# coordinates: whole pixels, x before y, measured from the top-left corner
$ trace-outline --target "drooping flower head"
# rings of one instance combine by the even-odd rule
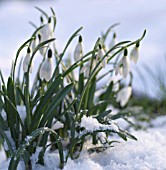
[[[25,74],[28,70],[28,67],[30,63],[31,55],[31,49],[28,47],[26,56],[25,57],[23,63],[23,70]],[[30,73],[32,73],[33,66],[33,62],[32,61],[30,68]]]
[[[124,55],[122,59],[117,63],[115,70],[115,75],[119,74],[118,73],[124,77],[125,78],[126,78],[130,71],[130,65],[128,56],[128,52],[126,48],[124,51]]]
[[[130,60],[134,62],[136,64],[138,62],[139,54],[139,47],[140,45],[138,41],[135,46],[131,51],[130,56]]]
[[[98,52],[96,57],[98,61],[99,60],[103,59],[101,64],[104,69],[105,67],[107,62],[107,58],[105,56],[104,60],[103,58],[105,54],[105,53],[100,43],[99,46]]]
[[[79,61],[83,56],[83,49],[82,40],[82,36],[79,36],[79,39],[74,51],[74,58],[75,62]]]
[[[123,107],[128,103],[128,99],[129,100],[132,93],[132,87],[130,86],[128,86],[123,88],[117,93],[116,102],[119,102],[121,107]]]
[[[39,43],[41,43],[50,39],[54,38],[54,35],[53,30],[51,26],[51,18],[49,18],[48,21],[48,23],[44,25],[43,26],[40,30],[39,35],[38,33]],[[47,48],[45,47],[41,47],[39,50],[42,55],[45,55],[46,53]]]
[[[39,74],[40,79],[44,79],[48,82],[51,78],[53,73],[53,69],[52,54],[52,50],[50,49],[49,48],[47,57],[42,64],[40,69]]]

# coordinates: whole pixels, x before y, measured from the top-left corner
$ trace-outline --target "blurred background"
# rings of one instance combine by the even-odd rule
[[[72,33],[81,26],[85,27],[82,32],[85,51],[92,49],[93,46],[97,38],[101,36],[101,31],[105,31],[109,26],[120,21],[120,25],[113,30],[117,32],[117,41],[128,40],[135,40],[141,36],[144,29],[147,29],[147,33],[145,39],[142,41],[140,49],[140,59],[137,65],[132,65],[134,73],[134,87],[135,93],[140,94],[144,93],[152,97],[160,97],[159,93],[161,88],[161,85],[159,81],[165,82],[164,77],[166,73],[166,63],[165,59],[166,51],[166,24],[165,20],[166,14],[166,0],[85,0],[13,0],[0,0],[0,68],[4,75],[8,77],[12,61],[15,57],[16,52],[20,45],[31,36],[34,29],[28,22],[31,21],[39,26],[39,21],[40,13],[34,7],[36,6],[50,13],[50,6],[55,10],[57,18],[57,25],[55,33],[57,49],[60,51],[64,48],[66,42]],[[110,41],[112,37],[110,33]],[[70,51],[72,54],[73,50]]]

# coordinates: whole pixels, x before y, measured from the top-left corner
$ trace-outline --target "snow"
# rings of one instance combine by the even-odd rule
[[[149,128],[145,131],[138,131],[132,130],[132,134],[137,137],[138,141],[130,140],[128,142],[122,141],[119,143],[114,144],[114,147],[108,149],[103,152],[97,153],[94,152],[90,154],[86,150],[94,146],[88,141],[84,146],[82,153],[78,159],[74,160],[69,159],[67,163],[64,168],[64,170],[70,170],[68,169],[77,170],[94,170],[94,166],[96,170],[109,170],[107,169],[116,170],[164,170],[166,167],[165,155],[166,151],[166,147],[165,143],[166,139],[166,116],[161,116],[154,120],[152,123],[155,127]],[[45,162],[45,166],[35,165],[37,158],[38,153],[42,150],[39,147],[36,152],[32,157],[33,165],[33,169],[38,170],[58,170],[59,157],[57,152],[51,152],[46,151],[44,158]],[[4,162],[4,154],[1,150],[0,155],[0,170],[7,170],[8,165],[10,160]],[[21,167],[23,167],[23,162],[20,162],[18,169],[21,170]],[[92,117],[91,123],[95,123]],[[86,125],[84,121],[84,125]],[[83,118],[86,119],[88,118]]]
[[[119,132],[119,130],[117,126],[114,122],[110,122],[112,123],[109,125],[104,125],[100,123],[99,123],[97,119],[92,117],[87,117],[84,115],[81,120],[81,127],[83,127],[87,130],[85,131],[92,132],[96,130],[102,129],[105,130],[107,129],[112,130],[118,132]]]

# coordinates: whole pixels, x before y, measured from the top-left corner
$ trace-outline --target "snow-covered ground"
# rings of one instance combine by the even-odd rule
[[[73,161],[69,159],[67,163],[64,168],[64,170],[94,170],[109,170],[166,170],[166,160],[165,162],[166,157],[165,155],[166,151],[166,147],[165,143],[166,139],[166,116],[162,116],[153,121],[152,123],[155,127],[147,129],[147,131],[135,131],[131,132],[138,138],[138,141],[129,140],[128,142],[121,141],[121,143],[114,144],[114,147],[106,150],[97,154],[95,152],[91,154],[87,153],[87,148],[92,147],[90,143],[86,144],[83,151],[78,159]],[[45,153],[45,166],[37,165],[33,165],[33,170],[58,170],[58,164],[59,162],[58,153]],[[0,170],[7,170],[8,162],[6,161],[3,162],[4,158],[4,154],[0,151]],[[32,155],[33,162],[37,161],[37,155]],[[23,162],[19,165],[18,170],[23,170]]]

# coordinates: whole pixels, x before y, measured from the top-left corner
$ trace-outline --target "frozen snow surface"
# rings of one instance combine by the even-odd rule
[[[165,146],[166,138],[166,116],[162,116],[153,121],[152,124],[155,126],[152,128],[150,128],[146,131],[131,131],[138,139],[138,141],[129,140],[128,142],[121,141],[121,143],[114,144],[114,147],[106,150],[106,151],[98,153],[93,153],[89,154],[86,149],[93,147],[89,142],[85,144],[84,148],[80,156],[77,160],[73,160],[69,159],[63,170],[95,170],[111,170],[166,170],[166,144]],[[40,164],[35,165],[35,162],[37,162],[37,156],[40,150],[40,147],[37,151],[37,153],[32,156],[33,169],[38,170],[58,170],[58,166],[59,158],[57,152],[49,153],[47,152],[45,155],[45,166],[38,165]],[[9,161],[2,162],[1,160],[4,160],[4,155],[0,151],[0,170],[7,170],[8,165]],[[19,165],[18,170],[22,170],[20,169],[23,168],[23,161]]]

